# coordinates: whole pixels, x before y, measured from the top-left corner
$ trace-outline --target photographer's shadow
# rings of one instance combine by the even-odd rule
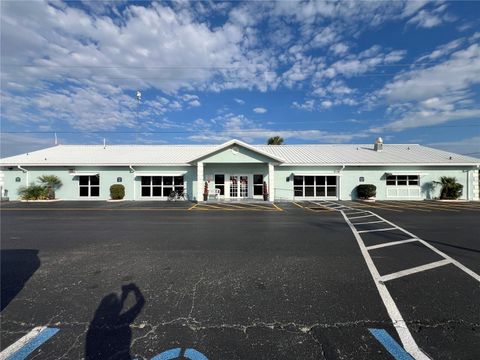
[[[87,331],[86,342],[85,357],[87,360],[114,359],[131,359],[130,350],[132,335],[130,326],[141,311],[145,303],[145,299],[139,289],[135,284],[130,284],[122,287],[122,293],[120,297],[116,294],[112,293],[104,297],[98,307]],[[135,304],[127,310],[122,312],[125,302],[130,292],[134,293],[135,299]]]

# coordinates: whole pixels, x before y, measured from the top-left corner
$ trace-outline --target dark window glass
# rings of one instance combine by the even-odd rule
[[[173,190],[173,188],[171,187],[164,187],[163,190],[163,195],[164,197],[168,197]]]
[[[263,193],[263,186],[254,186],[254,195],[262,195]]]
[[[325,195],[325,187],[321,186],[323,187],[316,187],[316,196],[319,197],[324,197]]]
[[[409,176],[408,177],[408,181],[409,185],[419,185],[419,176],[417,175],[411,175]]]
[[[80,196],[83,197],[87,197],[88,195],[88,187],[80,187]]]
[[[166,185],[173,185],[173,177],[169,176],[164,176],[163,179],[163,184]]]
[[[407,185],[407,176],[405,175],[401,175],[397,176],[397,185]]]
[[[325,176],[316,176],[316,185],[325,185]]]
[[[153,187],[152,190],[152,196],[162,196],[162,188],[160,187]],[[169,195],[168,193],[167,196]]]
[[[94,186],[90,188],[90,196],[99,196],[99,188],[98,186]]]
[[[82,185],[88,185],[89,177],[87,176],[79,176],[79,184]]]
[[[183,185],[184,183],[184,181],[183,176],[176,176],[175,178],[174,176],[174,181],[175,185]]]
[[[225,180],[225,175],[223,174],[216,174],[215,177],[215,184],[224,184]]]
[[[122,177],[117,177],[117,182],[120,183],[122,182]]]
[[[327,176],[327,185],[336,185],[336,176]]]
[[[146,176],[142,176],[141,180],[141,184],[144,185],[150,185],[151,181],[151,177]]]
[[[220,189],[220,195],[224,195],[225,191],[224,189],[224,185],[215,185],[215,189]]]
[[[141,194],[144,197],[149,197],[150,195],[150,187],[142,187]]]
[[[175,186],[175,191],[179,193],[177,194],[182,194],[184,190],[184,187],[182,186]]]
[[[327,187],[327,196],[336,196],[336,187]]]
[[[314,193],[314,187],[305,187],[305,197],[311,197],[315,196]]]
[[[259,175],[253,175],[253,183],[256,184],[263,184],[263,175],[257,174]]]
[[[396,185],[396,176],[388,175],[387,178],[386,184],[389,185],[394,185],[392,186]]]
[[[306,176],[304,177],[305,179],[305,185],[314,185],[314,176]]]
[[[303,177],[301,176],[294,176],[294,185],[303,185]]]
[[[90,176],[90,184],[93,185],[99,185],[100,181],[99,176]]]
[[[161,185],[162,183],[162,177],[160,176],[153,176],[152,179],[152,184],[155,185]]]
[[[295,187],[294,190],[294,196],[301,197],[303,197],[303,187]]]

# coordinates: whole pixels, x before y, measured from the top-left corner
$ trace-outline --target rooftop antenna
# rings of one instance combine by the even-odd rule
[[[57,134],[55,131],[54,136],[54,141],[55,145],[58,145],[58,141]]]
[[[138,91],[137,89],[136,94],[137,103],[136,114],[136,120],[138,123],[138,116],[139,108],[142,98],[142,94],[139,89]],[[138,144],[138,133],[135,133],[135,143]]]
[[[106,146],[106,138],[103,138],[103,147],[105,150]]]

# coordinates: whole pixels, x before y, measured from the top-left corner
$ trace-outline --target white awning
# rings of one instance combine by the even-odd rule
[[[95,176],[100,174],[97,172],[70,172],[69,175],[72,176]]]
[[[294,176],[342,176],[342,174],[340,173],[293,173]]]
[[[386,175],[396,175],[401,176],[412,175],[416,175],[421,176],[428,175],[428,173],[414,172],[416,171],[411,172],[405,171],[401,171],[397,172],[386,172]]]
[[[182,176],[186,174],[188,172],[184,171],[179,171],[181,172],[135,172],[134,175],[137,176]]]

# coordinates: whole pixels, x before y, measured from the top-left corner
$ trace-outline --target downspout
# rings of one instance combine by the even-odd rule
[[[17,165],[17,168],[23,172],[26,173],[26,186],[28,186],[28,182],[29,178],[28,170],[24,168],[23,168],[19,165]]]
[[[133,175],[133,200],[136,200],[136,190],[135,175]],[[133,165],[129,165],[129,166],[131,173],[135,174],[135,169],[131,166]]]

